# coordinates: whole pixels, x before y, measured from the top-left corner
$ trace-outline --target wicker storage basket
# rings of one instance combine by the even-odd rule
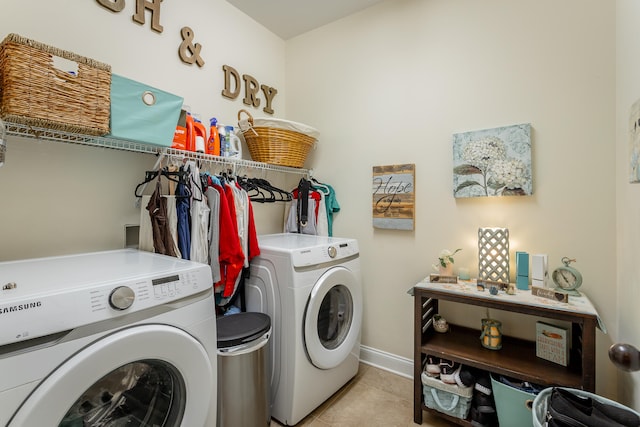
[[[282,128],[271,126],[261,126],[257,121],[254,125],[254,119],[248,111],[241,109],[238,113],[238,118],[241,130],[253,160],[259,162],[277,165],[299,168],[303,167],[307,156],[311,148],[315,144],[316,138],[312,135],[318,131],[301,124],[313,132],[308,134],[289,129]],[[248,116],[246,120],[247,125],[243,125],[242,112]],[[293,122],[286,122],[292,125],[300,125]],[[275,118],[269,121],[274,122]]]
[[[7,121],[76,133],[95,135],[101,135],[109,133],[111,69],[109,65],[34,41],[15,34],[9,34],[0,45],[0,116]],[[71,73],[67,70],[60,70],[54,66],[54,56],[77,63],[77,73]]]

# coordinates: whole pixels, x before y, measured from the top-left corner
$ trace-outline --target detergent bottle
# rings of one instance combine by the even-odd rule
[[[187,151],[195,151],[195,130],[193,117],[187,107],[185,107],[186,113],[186,145],[185,147]]]
[[[193,125],[194,127],[195,141],[194,145],[195,149],[193,151],[204,153],[205,151],[206,131],[205,127],[196,115],[194,115],[194,121]]]
[[[229,149],[229,144],[228,142],[226,126],[222,124],[218,124],[217,129],[218,127],[218,131],[220,143],[220,156],[225,157],[229,156],[228,155]]]
[[[241,142],[239,138],[234,131],[234,126],[226,126],[227,144],[228,148],[227,157],[235,158],[240,159],[242,156],[242,151]]]
[[[205,152],[210,155],[220,156],[220,139],[217,127],[217,118],[210,118],[210,128],[209,139],[208,139]]]

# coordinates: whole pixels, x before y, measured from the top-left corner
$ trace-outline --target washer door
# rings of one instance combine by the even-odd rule
[[[304,326],[304,339],[307,353],[310,360],[315,366],[321,369],[331,369],[342,363],[349,355],[358,341],[361,327],[362,313],[362,297],[360,279],[347,268],[340,266],[331,269],[324,273],[313,287],[306,308]]]
[[[43,380],[18,410],[9,423],[7,427],[30,426],[57,426],[62,427],[85,426],[195,426],[204,425],[209,407],[214,401],[215,378],[211,361],[205,348],[193,337],[180,329],[164,325],[143,325],[120,330],[96,341],[75,354]]]

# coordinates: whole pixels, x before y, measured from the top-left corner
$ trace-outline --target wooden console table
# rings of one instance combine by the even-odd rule
[[[562,303],[533,296],[530,291],[518,290],[514,296],[501,292],[495,296],[486,291],[478,291],[474,282],[460,282],[456,284],[434,284],[426,279],[412,288],[414,298],[414,423],[422,424],[422,411],[426,410],[461,426],[471,426],[470,420],[462,420],[428,408],[424,404],[421,377],[427,354],[450,360],[472,367],[545,386],[557,385],[595,392],[595,330],[598,326],[604,330],[595,309],[587,297],[570,297],[569,303]],[[476,330],[452,324],[448,333],[438,333],[432,328],[433,316],[439,313],[438,304],[440,300],[495,309],[534,316],[541,318],[572,322],[572,340],[569,366],[565,367],[536,357],[536,346],[534,341],[502,336],[502,350],[492,350],[482,347],[480,340],[480,320]]]

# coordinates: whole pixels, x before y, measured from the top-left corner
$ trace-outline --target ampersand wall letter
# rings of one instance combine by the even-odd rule
[[[112,11],[113,12],[121,12],[123,9],[125,5],[125,1],[123,0],[114,0],[116,1],[108,0],[97,0],[98,3],[104,7]]]
[[[198,43],[193,44],[192,42],[194,37],[193,32],[190,27],[183,27],[181,30],[181,34],[183,41],[180,45],[179,50],[179,55],[182,61],[188,64],[192,64],[195,62],[201,68],[205,63],[200,54],[202,46]]]

